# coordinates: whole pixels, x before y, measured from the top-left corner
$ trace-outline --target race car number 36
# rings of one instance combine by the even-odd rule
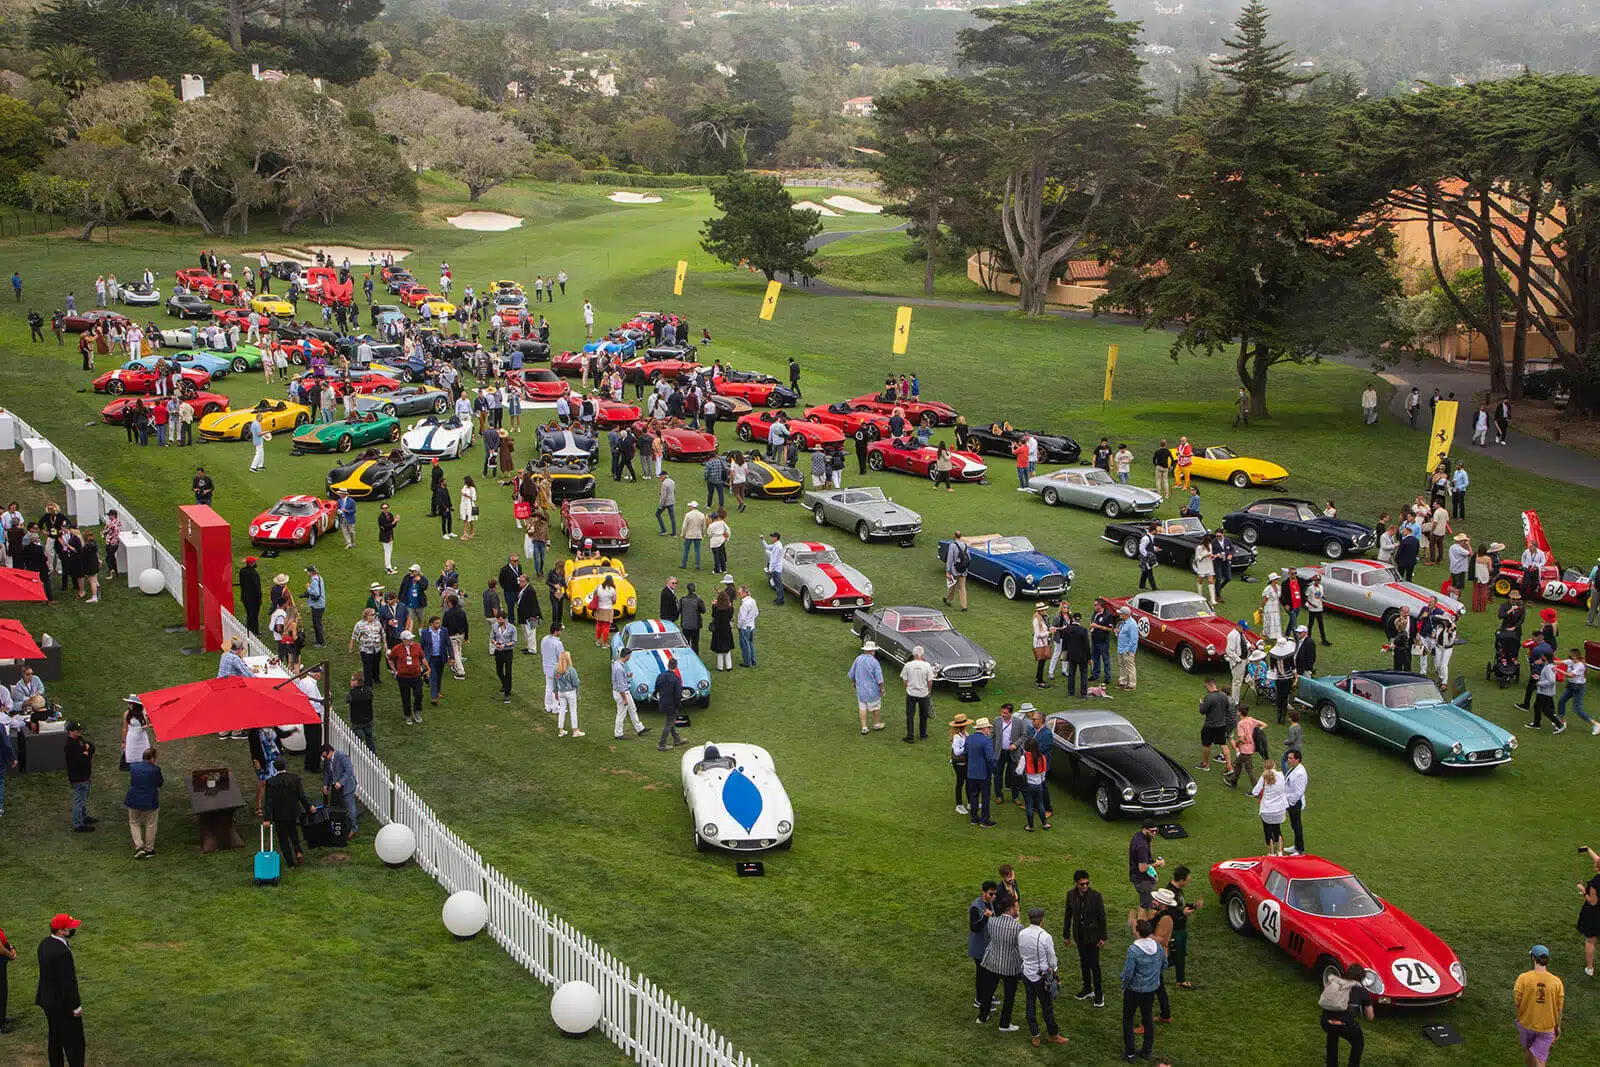
[[[1439,975],[1430,965],[1414,958],[1400,957],[1391,962],[1391,971],[1396,980],[1410,991],[1423,994],[1429,994],[1438,990],[1441,984]]]

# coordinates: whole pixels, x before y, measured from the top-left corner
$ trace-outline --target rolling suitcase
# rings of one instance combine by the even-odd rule
[[[258,886],[279,884],[281,873],[281,857],[276,848],[274,827],[269,823],[262,825],[260,832],[260,849],[254,858],[254,883]]]
[[[329,847],[341,848],[346,846],[350,830],[349,813],[342,807],[330,807],[322,809],[327,812],[327,820],[329,843]]]

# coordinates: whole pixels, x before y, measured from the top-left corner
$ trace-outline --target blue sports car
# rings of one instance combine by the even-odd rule
[[[634,341],[627,339],[622,340],[599,340],[587,342],[580,350],[585,353],[609,354],[614,359],[633,359],[636,353],[636,345]]]
[[[625,647],[631,653],[626,665],[629,686],[636,703],[654,702],[654,692],[658,676],[666,669],[669,657],[674,661],[682,682],[681,697],[685,704],[695,700],[703,707],[710,706],[711,684],[708,670],[676,624],[660,620],[634,620],[612,634],[611,653],[614,659]]]
[[[1263,545],[1320,553],[1329,559],[1337,560],[1351,555],[1360,556],[1377,547],[1377,531],[1358,522],[1324,515],[1312,501],[1289,498],[1265,498],[1251,503],[1241,510],[1227,513],[1222,519],[1222,527],[1252,548]]]
[[[982,535],[960,538],[969,553],[968,576],[998,587],[1008,599],[1060,596],[1070,589],[1075,574],[1066,563],[1038,551],[1029,539],[1023,536]],[[947,539],[938,542],[937,555],[942,563],[946,560],[955,543]]]
[[[1441,770],[1495,766],[1510,762],[1518,743],[1514,735],[1471,712],[1471,693],[1464,693],[1448,701],[1434,680],[1422,674],[1389,670],[1355,671],[1347,676],[1300,677],[1295,702],[1312,710],[1319,726],[1328,733],[1350,730],[1405,753],[1414,770],[1426,775]]]
[[[229,374],[234,368],[230,357],[197,351],[163,352],[157,357],[147,357],[128,361],[122,365],[124,369],[154,372],[159,358],[178,364],[180,370],[198,369],[205,371],[214,378],[220,378]]]

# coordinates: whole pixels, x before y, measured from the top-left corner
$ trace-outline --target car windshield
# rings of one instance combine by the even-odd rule
[[[1162,531],[1169,535],[1198,534],[1203,534],[1205,529],[1201,519],[1193,516],[1167,520]]]
[[[652,632],[641,630],[628,634],[625,639],[625,647],[632,651],[666,650],[686,647],[686,640],[680,631]]]
[[[1386,708],[1402,709],[1435,706],[1446,702],[1436,684],[1425,681],[1405,683],[1384,688],[1383,693],[1383,703]]]
[[[877,487],[869,487],[848,493],[844,498],[844,502],[853,504],[886,500],[883,490]]]
[[[1083,472],[1085,483],[1091,485],[1109,485],[1114,484],[1113,480],[1108,472],[1097,468],[1092,470]]]
[[[614,501],[606,499],[573,500],[569,507],[569,514],[607,514],[616,512],[617,507]]]
[[[983,545],[982,549],[992,555],[1005,555],[1030,552],[1034,551],[1034,546],[1028,538],[1021,536],[1012,536],[1008,537],[998,537],[990,540]]]
[[[309,517],[316,514],[317,508],[313,502],[305,501],[296,501],[282,500],[271,509],[270,514],[279,516],[300,517]]]
[[[1393,568],[1386,566],[1379,566],[1365,569],[1361,572],[1359,581],[1361,586],[1377,586],[1400,580],[1398,574]]]
[[[841,561],[836,551],[829,549],[821,551],[805,551],[797,553],[795,557],[796,564],[804,565],[809,564],[829,564],[838,565]]]
[[[527,376],[528,380],[542,382],[555,382],[561,380],[558,375],[551,371],[540,369],[532,372]]]
[[[1324,878],[1296,879],[1290,881],[1284,901],[1289,907],[1306,914],[1324,917],[1366,917],[1380,914],[1384,907],[1352,874]]]
[[[1316,520],[1320,516],[1310,506],[1302,504],[1294,507],[1295,516],[1298,520],[1304,522],[1311,522]]]
[[[1206,454],[1207,458],[1216,459],[1224,459],[1237,458],[1237,454],[1231,448],[1224,446],[1206,449]]]
[[[1135,727],[1128,723],[1109,723],[1084,727],[1077,732],[1077,744],[1080,748],[1143,743],[1143,739]]]
[[[263,400],[256,405],[252,410],[256,412],[267,412],[284,410],[285,406],[283,402],[279,401]]]
[[[1197,597],[1191,600],[1183,600],[1159,605],[1158,614],[1163,621],[1174,621],[1213,617],[1214,613],[1203,598]]]
[[[626,577],[611,566],[592,564],[588,565],[575,567],[571,574],[572,579],[595,577],[601,579],[608,575],[613,575],[619,578]]]
[[[908,633],[948,631],[953,629],[947,618],[940,613],[931,613],[927,614],[903,615],[899,618],[898,627],[898,633]]]

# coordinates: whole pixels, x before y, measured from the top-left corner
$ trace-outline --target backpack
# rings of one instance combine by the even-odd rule
[[[1266,734],[1263,726],[1257,725],[1252,732],[1252,739],[1256,752],[1264,761],[1270,759]]]
[[[956,575],[967,575],[970,565],[970,550],[964,542],[957,542],[955,546],[956,558],[953,566]]]
[[[1340,977],[1332,977],[1325,983],[1317,1005],[1323,1010],[1331,1012],[1344,1012],[1349,1010],[1351,992],[1358,982]]]

